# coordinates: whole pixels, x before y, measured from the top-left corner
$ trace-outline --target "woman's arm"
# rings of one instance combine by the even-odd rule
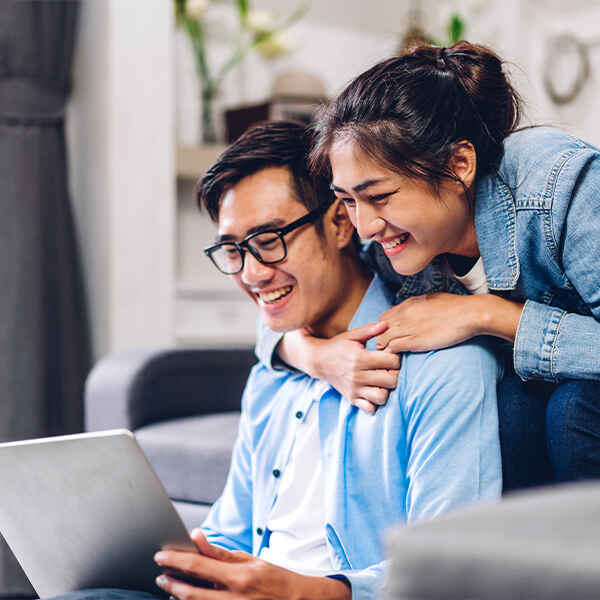
[[[368,340],[384,331],[387,325],[382,322],[367,325],[338,335],[329,339],[315,338],[300,330],[289,332],[283,335],[273,332],[262,324],[256,348],[257,356],[263,363],[276,367],[278,360],[311,376],[328,382],[353,404],[370,413],[374,413],[378,406],[386,402],[390,390],[396,387],[398,372],[400,365],[400,357],[388,351],[366,350],[365,345]]]
[[[588,150],[573,156],[563,168],[554,187],[562,191],[554,198],[552,209],[552,235],[548,243],[554,245],[552,255],[570,283],[590,311],[591,315],[578,314],[531,300],[526,301],[516,337],[514,351],[515,372],[523,379],[543,379],[549,381],[568,379],[583,379],[600,380],[600,153]]]
[[[388,329],[377,338],[377,347],[395,352],[423,352],[453,346],[478,335],[490,335],[514,342],[524,305],[490,294],[460,295],[441,292],[408,298],[382,314],[380,318],[388,323]]]

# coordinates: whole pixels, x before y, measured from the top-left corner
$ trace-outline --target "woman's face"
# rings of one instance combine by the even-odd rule
[[[381,244],[393,267],[399,274],[410,275],[420,272],[438,255],[445,253],[478,256],[473,220],[464,188],[460,183],[444,178],[437,195],[426,181],[401,175],[382,166],[369,157],[351,139],[342,139],[334,143],[329,154],[333,176],[332,187],[337,197],[343,200],[347,208],[350,218],[362,239],[372,239]],[[450,165],[455,173],[469,185],[474,166],[459,158]]]

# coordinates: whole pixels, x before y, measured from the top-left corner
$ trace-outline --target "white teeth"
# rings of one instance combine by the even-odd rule
[[[292,290],[292,286],[287,286],[274,291],[259,293],[259,297],[262,302],[267,303],[272,303],[289,294]]]
[[[382,245],[384,249],[391,249],[399,245],[407,240],[410,234],[408,232],[404,234],[403,234],[397,238],[395,240],[386,242],[382,242],[381,246]]]

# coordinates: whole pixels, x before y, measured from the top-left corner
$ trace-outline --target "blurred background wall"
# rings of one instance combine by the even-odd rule
[[[254,338],[254,311],[226,279],[213,272],[201,250],[214,236],[213,224],[196,212],[192,196],[194,178],[215,158],[222,146],[199,147],[204,153],[182,158],[179,148],[198,148],[201,132],[199,126],[200,90],[190,40],[175,25],[172,3],[167,0],[148,0],[144,3],[83,0],[75,59],[74,84],[68,115],[71,187],[85,270],[85,283],[90,306],[94,358],[127,347],[166,344],[251,345]],[[432,2],[332,0],[312,3],[307,13],[286,31],[295,48],[276,59],[267,60],[258,52],[251,52],[226,77],[216,100],[217,130],[223,136],[222,111],[227,108],[258,103],[270,97],[277,75],[298,69],[317,76],[330,98],[359,72],[396,51],[417,11],[422,29],[439,40],[444,38],[447,19],[454,10],[464,19],[466,39],[489,44],[510,62],[512,76],[526,103],[524,123],[555,123],[593,142],[600,142],[600,116],[594,108],[599,89],[600,51],[595,49],[600,11],[599,2],[523,0]],[[232,7],[208,6],[203,14],[208,30],[207,51],[212,65],[223,63],[231,51],[231,30],[236,18]],[[569,92],[578,74],[581,48],[571,46],[557,52],[553,40],[565,32],[583,43],[589,62],[589,77],[575,99],[562,105],[554,104],[543,85],[549,67],[555,90]],[[293,0],[254,0],[252,8],[290,14],[298,4]]]

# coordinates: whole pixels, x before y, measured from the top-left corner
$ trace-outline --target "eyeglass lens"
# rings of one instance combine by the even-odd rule
[[[277,233],[271,232],[264,232],[254,236],[247,241],[247,246],[251,249],[253,254],[260,257],[261,262],[269,264],[279,262],[285,258],[286,250],[282,239]],[[225,273],[235,273],[241,270],[243,265],[243,259],[242,252],[233,244],[226,243],[218,247],[211,255],[218,268]]]

